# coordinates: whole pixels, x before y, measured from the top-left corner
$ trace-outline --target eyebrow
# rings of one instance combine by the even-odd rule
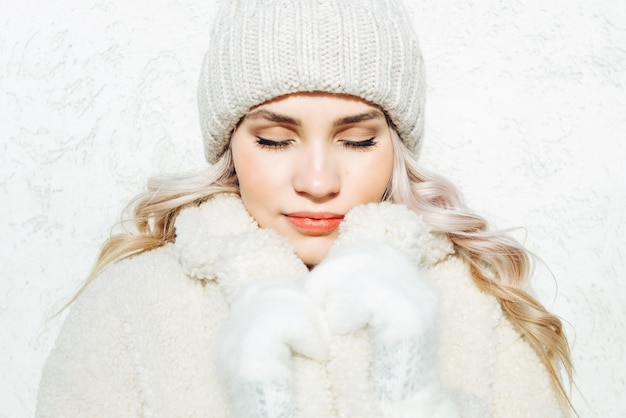
[[[265,109],[258,109],[249,113],[245,118],[252,119],[265,119],[272,122],[287,124],[297,126],[301,126],[302,124],[300,120]],[[333,124],[334,127],[345,125],[352,124],[375,119],[384,118],[384,114],[378,110],[371,110],[371,111],[359,114],[347,116],[336,120]]]
[[[253,111],[246,115],[246,118],[251,119],[265,119],[273,122],[301,126],[301,121],[297,119],[284,115],[273,112],[266,109],[259,109],[254,111]]]
[[[355,115],[345,117],[338,120],[333,123],[334,127],[339,126],[361,122],[375,119],[384,118],[384,114],[378,110],[371,110],[371,111]]]

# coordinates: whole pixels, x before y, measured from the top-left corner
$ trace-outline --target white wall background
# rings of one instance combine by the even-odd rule
[[[543,259],[549,268],[539,268],[533,284],[543,302],[567,321],[576,371],[575,403],[583,417],[617,417],[626,415],[626,301],[623,276],[626,266],[626,2],[612,0],[416,1],[411,9],[425,57],[428,77],[427,133],[422,162],[457,182],[470,205],[499,228],[522,226],[515,234]],[[50,318],[76,290],[91,267],[97,251],[129,199],[141,191],[148,174],[190,170],[203,165],[195,105],[195,85],[216,1],[192,0],[2,0],[0,20],[0,417],[31,417],[42,365],[55,339],[63,316]]]

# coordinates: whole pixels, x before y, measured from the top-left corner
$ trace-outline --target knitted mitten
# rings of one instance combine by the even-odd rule
[[[414,214],[399,205],[381,204],[359,209],[351,216],[347,216],[337,243],[331,250],[328,257],[309,274],[305,286],[306,290],[322,306],[332,333],[345,334],[364,328],[369,330],[374,348],[374,356],[371,368],[371,378],[385,417],[442,417],[451,418],[459,416],[455,403],[440,384],[437,369],[437,323],[439,312],[437,295],[426,277],[406,255],[407,250],[425,238],[418,236],[412,238],[409,226],[414,222],[416,234],[428,234],[423,225],[411,218]],[[366,226],[376,224],[376,228],[366,228],[360,236],[360,225]],[[405,249],[402,253],[391,244],[401,240],[399,247]],[[407,221],[396,225],[405,216]],[[414,260],[421,259],[418,253]]]
[[[321,314],[308,295],[298,288],[289,280],[273,280],[250,286],[240,295],[232,306],[231,314],[223,330],[219,345],[219,361],[222,372],[232,397],[236,417],[249,418],[260,417],[287,418],[295,416],[292,388],[292,376],[291,363],[292,351],[319,361],[325,361],[328,355],[327,348],[329,336],[326,323]]]
[[[221,327],[221,335],[215,340],[221,376],[231,400],[235,417],[290,417],[294,415],[294,404],[291,381],[291,360],[292,351],[317,360],[326,359],[327,327],[320,311],[301,289],[303,278],[309,272],[287,240],[271,230],[259,228],[237,195],[219,193],[200,206],[185,209],[178,217],[176,246],[183,266],[187,273],[197,278],[215,282],[230,307],[229,315]]]

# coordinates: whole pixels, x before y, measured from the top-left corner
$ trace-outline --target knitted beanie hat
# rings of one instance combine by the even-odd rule
[[[391,120],[404,143],[417,155],[423,128],[423,112],[425,90],[423,64],[417,38],[410,25],[407,14],[399,0],[228,0],[222,2],[212,29],[210,44],[202,65],[198,94],[200,120],[207,160],[212,163],[222,155],[238,122],[253,107],[276,97],[299,92],[323,92],[345,94],[359,97],[382,108]]]

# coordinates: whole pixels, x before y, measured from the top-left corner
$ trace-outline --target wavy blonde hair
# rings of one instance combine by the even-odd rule
[[[576,414],[566,389],[559,375],[559,366],[563,367],[571,385],[573,372],[569,345],[560,319],[551,313],[525,290],[531,270],[531,258],[527,250],[513,238],[502,232],[488,230],[488,225],[485,219],[471,212],[465,205],[456,187],[444,178],[426,172],[420,168],[396,132],[392,130],[393,143],[396,151],[392,181],[386,195],[387,199],[395,203],[401,203],[420,214],[433,231],[446,234],[453,243],[458,255],[467,261],[472,278],[480,290],[497,298],[504,313],[537,353],[546,367],[557,396],[564,408]]]
[[[558,397],[566,409],[576,413],[557,370],[562,365],[571,384],[572,368],[569,346],[560,320],[524,290],[531,268],[530,258],[527,251],[515,240],[503,233],[488,230],[488,224],[483,218],[472,213],[464,204],[456,187],[446,180],[422,170],[395,131],[391,128],[394,147],[394,167],[391,181],[383,199],[405,205],[420,214],[433,231],[446,234],[454,244],[457,254],[468,263],[472,278],[480,290],[497,298],[504,313],[539,355],[547,370]],[[112,262],[156,248],[175,241],[175,219],[183,208],[201,204],[214,194],[239,191],[230,149],[227,150],[215,164],[199,172],[177,177],[156,177],[149,179],[146,193],[139,194],[126,208],[132,210],[132,219],[136,232],[112,235],[105,242],[90,274],[70,303],[77,297],[93,278]]]

